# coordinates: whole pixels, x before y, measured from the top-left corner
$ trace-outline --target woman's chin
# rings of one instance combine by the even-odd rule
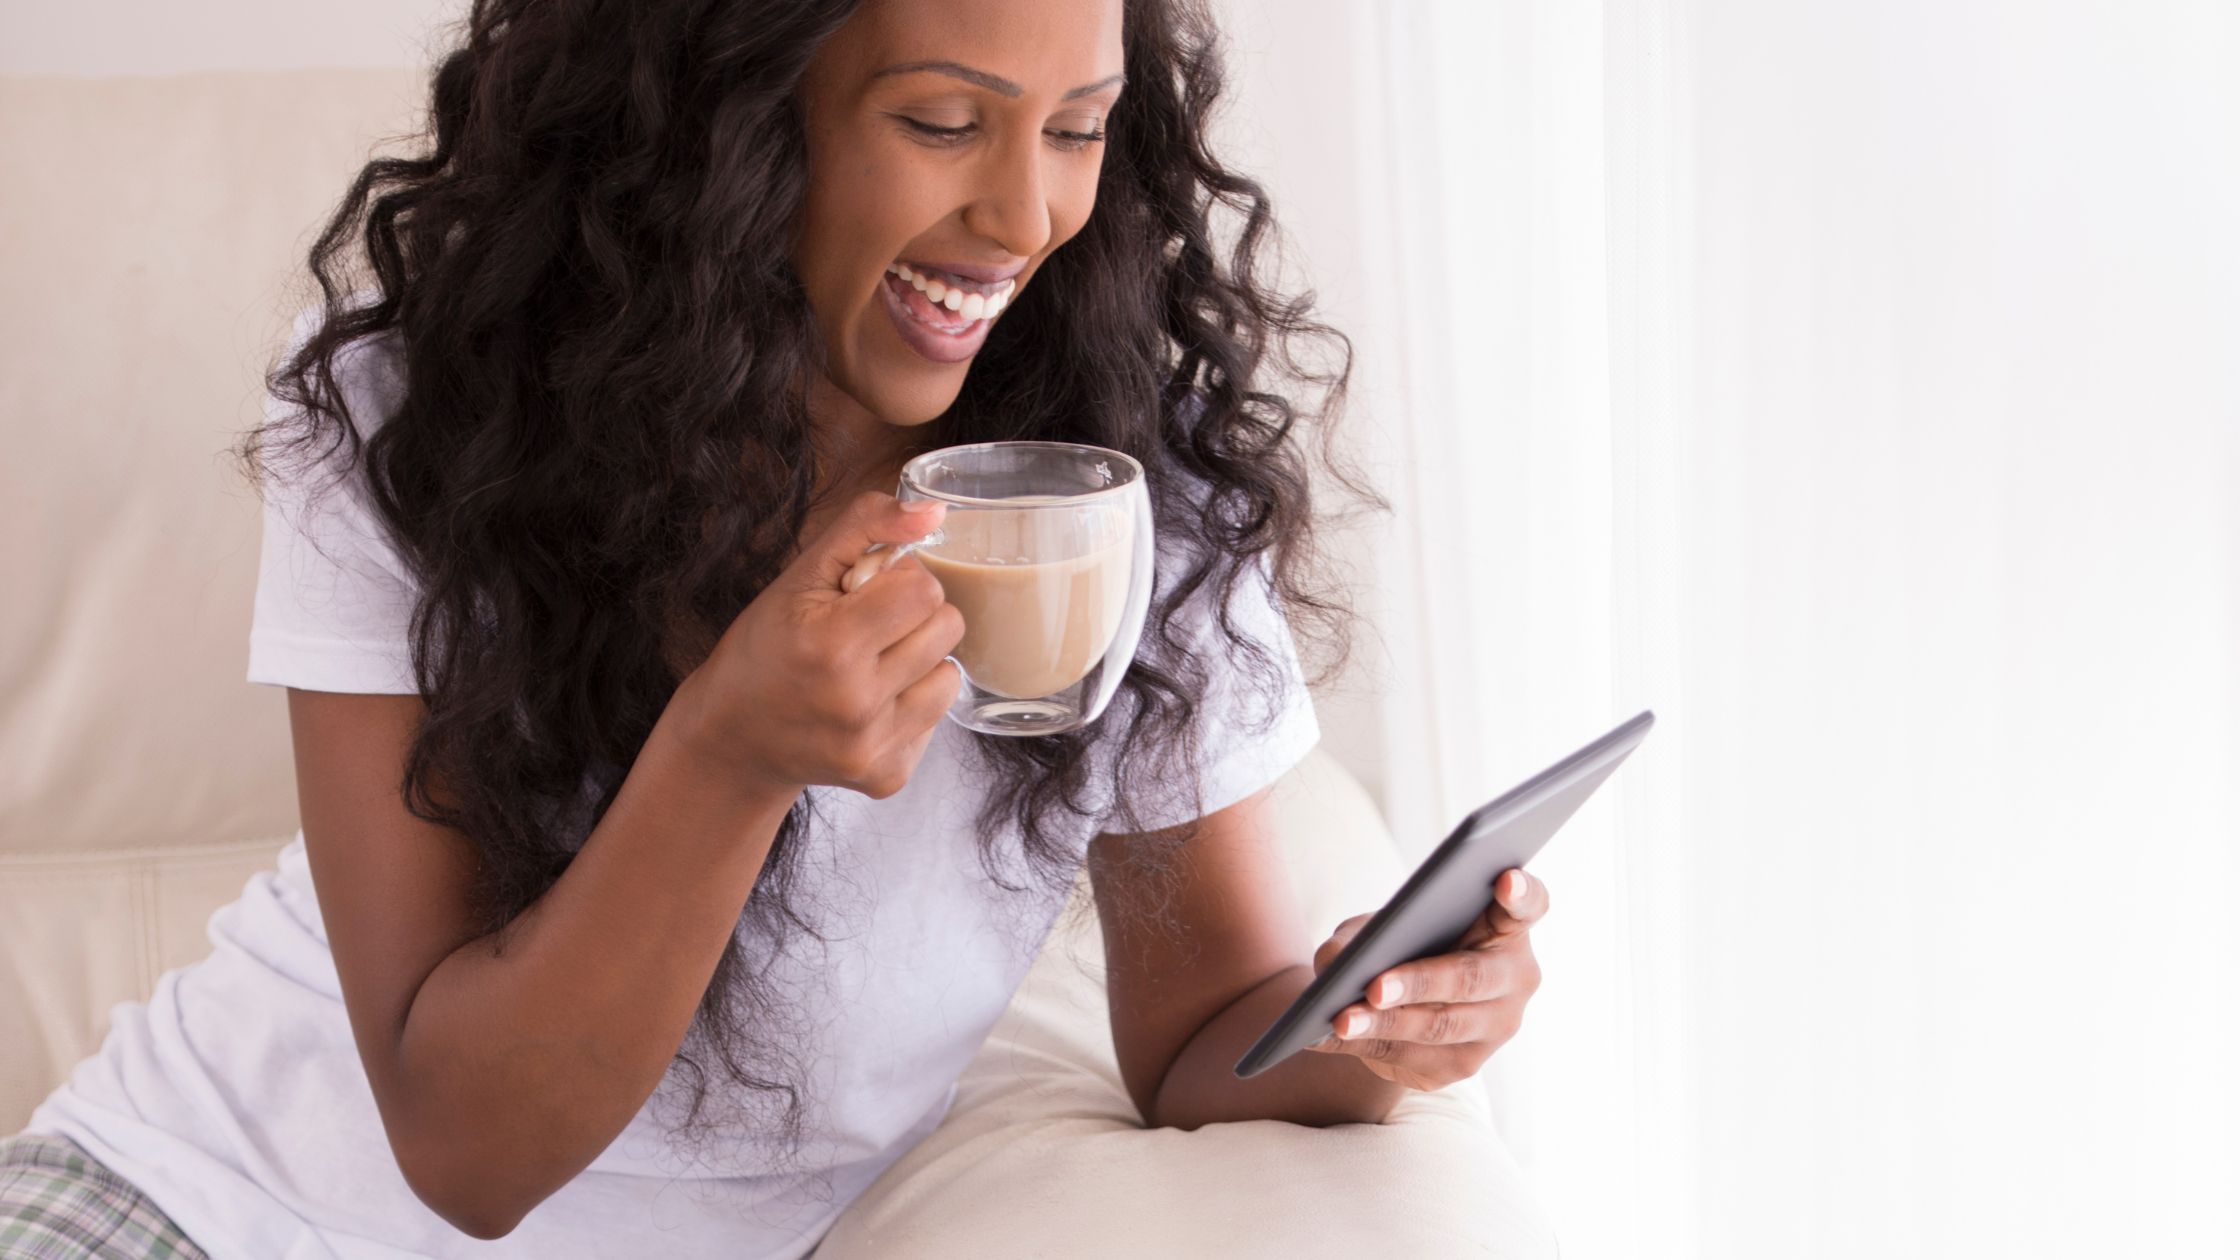
[[[888,425],[900,428],[912,428],[929,423],[947,412],[960,392],[964,374],[961,363],[954,370],[933,372],[923,370],[883,373],[875,380],[863,382],[863,388],[847,390],[873,417]]]

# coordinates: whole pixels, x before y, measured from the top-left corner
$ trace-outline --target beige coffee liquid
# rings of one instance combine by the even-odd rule
[[[967,630],[953,653],[973,683],[987,691],[1013,699],[1042,698],[1080,681],[1106,653],[1117,631],[1128,592],[1133,539],[1128,501],[1115,499],[1081,512],[951,508],[942,524],[943,544],[913,553],[942,584],[946,600],[959,608]],[[1051,502],[1059,496],[1021,496],[1015,502]]]

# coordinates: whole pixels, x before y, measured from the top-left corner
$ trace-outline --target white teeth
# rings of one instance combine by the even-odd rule
[[[894,263],[886,271],[904,280],[936,306],[962,315],[967,322],[993,318],[1006,309],[1016,292],[1016,279],[1006,281],[1003,288],[994,294],[969,293],[961,289],[953,288],[938,280],[932,280],[904,264]]]

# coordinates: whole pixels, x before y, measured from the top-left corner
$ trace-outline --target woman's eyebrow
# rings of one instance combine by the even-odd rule
[[[906,63],[886,68],[875,73],[873,79],[906,73],[929,72],[944,74],[1013,98],[1023,95],[1024,89],[1010,80],[951,61],[936,60]],[[1104,80],[1065,92],[1063,99],[1069,100],[1093,94],[1123,82],[1124,74],[1116,74]]]

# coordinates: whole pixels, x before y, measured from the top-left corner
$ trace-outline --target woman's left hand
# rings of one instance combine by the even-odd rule
[[[1542,979],[1530,944],[1529,929],[1546,914],[1549,902],[1545,884],[1514,867],[1496,882],[1496,897],[1460,939],[1454,951],[1400,964],[1371,979],[1365,1004],[1349,1005],[1334,1020],[1338,1033],[1306,1049],[1358,1056],[1371,1072],[1416,1090],[1433,1091],[1475,1075],[1489,1058],[1519,1030],[1525,1005]],[[1343,921],[1313,956],[1317,976],[1372,916],[1366,912]],[[1359,1030],[1348,1035],[1348,1020],[1365,1017]],[[1398,981],[1396,998],[1386,987]]]

